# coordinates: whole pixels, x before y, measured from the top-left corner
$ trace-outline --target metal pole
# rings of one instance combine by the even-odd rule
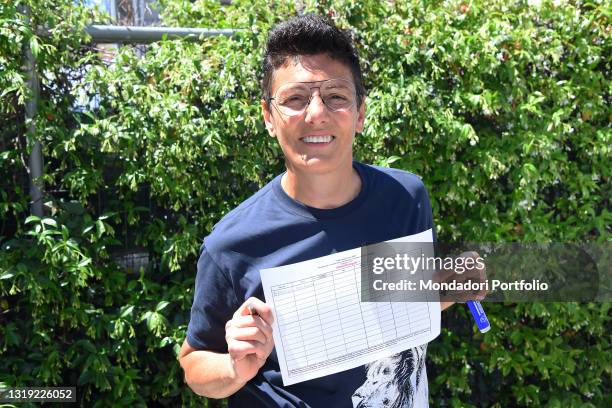
[[[116,24],[117,20],[117,15],[116,0],[109,0],[109,13],[114,23],[115,22]]]
[[[241,30],[235,29],[216,29],[194,28],[156,27],[132,26],[92,25],[91,25],[84,29],[91,36],[93,41],[99,43],[138,43],[143,44],[162,40],[165,34],[168,39],[179,38],[184,38],[196,40],[201,36],[205,37],[222,35],[231,36]]]
[[[27,128],[27,133],[26,140],[33,142],[32,149],[29,159],[30,192],[31,200],[31,214],[40,217],[44,216],[42,197],[43,185],[41,179],[43,166],[42,145],[36,133],[36,125],[35,118],[37,114],[37,107],[39,95],[39,79],[37,73],[36,61],[30,48],[29,43],[25,43],[24,48],[26,59],[26,66],[27,84],[29,91],[25,105],[25,113]],[[28,26],[30,25],[30,8],[25,5],[22,9]]]
[[[27,140],[33,141],[33,145],[29,160],[30,191],[31,201],[31,214],[41,217],[44,217],[43,198],[43,185],[41,179],[43,172],[43,165],[42,146],[36,132],[36,125],[35,120],[39,95],[39,79],[37,73],[36,61],[28,43],[23,45],[26,58],[26,70],[29,93],[26,102],[25,113],[27,128]],[[241,30],[229,29],[208,29],[186,28],[154,27],[91,25],[84,30],[89,34],[96,43],[148,43],[162,40],[165,34],[168,39],[175,38],[184,38],[196,40],[201,36],[214,36],[221,35],[230,36]],[[30,9],[23,5],[22,10],[28,25],[30,24]],[[45,36],[46,32],[36,33]]]
[[[139,21],[138,2],[137,0],[132,0],[132,4],[133,20],[133,24],[136,26],[140,25]]]

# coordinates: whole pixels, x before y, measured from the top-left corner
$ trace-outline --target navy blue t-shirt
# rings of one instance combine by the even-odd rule
[[[401,170],[377,167],[353,162],[363,184],[358,196],[343,206],[332,209],[318,209],[307,206],[289,197],[282,188],[280,175],[238,206],[217,223],[201,247],[197,270],[195,293],[186,340],[194,348],[226,353],[225,324],[239,307],[251,296],[264,300],[259,270],[289,264],[425,231],[433,227],[432,214],[427,191],[418,176]],[[335,374],[284,387],[275,350],[255,377],[229,399],[229,407],[367,407],[382,406],[384,400],[389,406],[414,407],[427,406],[427,380],[425,370],[425,347],[418,347],[381,361]]]

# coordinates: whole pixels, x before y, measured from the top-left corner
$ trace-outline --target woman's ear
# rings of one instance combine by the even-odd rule
[[[363,131],[365,119],[366,104],[366,100],[365,96],[363,96],[361,102],[361,104],[358,110],[358,115],[356,125],[356,133],[360,133]]]
[[[271,109],[270,111],[271,104],[267,103],[264,99],[261,99],[261,103],[263,116],[266,128],[268,132],[271,137],[276,137],[275,133],[274,118],[273,120]]]

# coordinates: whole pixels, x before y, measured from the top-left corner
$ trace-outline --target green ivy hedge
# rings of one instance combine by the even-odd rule
[[[0,213],[0,382],[9,385],[76,385],[81,406],[196,405],[203,402],[184,385],[176,356],[185,334],[192,299],[198,246],[216,221],[283,169],[282,151],[266,133],[260,113],[260,62],[268,28],[295,13],[295,2],[236,1],[224,6],[217,1],[159,0],[165,25],[244,29],[233,37],[202,38],[199,42],[165,41],[143,48],[122,47],[111,64],[87,43],[82,27],[104,18],[70,0],[0,2]],[[421,176],[430,191],[439,240],[603,242],[610,240],[610,54],[610,9],[605,1],[496,1],[346,1],[305,2],[305,10],[325,14],[353,34],[362,57],[368,94],[366,128],[356,139],[355,154],[359,160],[409,170]],[[477,332],[463,306],[444,312],[442,335],[429,345],[430,400],[433,406],[494,406],[599,407],[611,405],[610,303],[487,304],[493,330],[484,335]],[[33,140],[25,129],[24,43],[33,49],[41,79],[41,101],[35,123],[44,148],[47,217],[28,217],[26,161]],[[18,7],[22,3],[31,7],[32,23],[27,25]],[[30,27],[46,27],[52,35],[44,37]]]

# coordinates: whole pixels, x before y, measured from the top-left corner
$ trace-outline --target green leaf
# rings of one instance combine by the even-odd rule
[[[81,386],[88,383],[92,382],[94,375],[91,370],[84,370],[79,377],[77,381],[77,385]]]
[[[86,258],[79,262],[78,267],[81,268],[82,268],[92,263],[92,259],[90,258]]]
[[[128,305],[130,306],[126,306],[122,307],[122,310],[120,314],[120,318],[125,318],[132,314],[133,311],[135,306],[133,305]]]
[[[106,231],[106,228],[105,224],[101,220],[97,220],[96,222],[97,230],[97,235],[99,239]]]
[[[148,320],[146,321],[148,321],[153,313],[154,312],[148,311],[141,315],[140,321]]]
[[[171,303],[167,301],[160,301],[157,305],[155,310],[158,312],[160,312],[168,306]]]
[[[36,36],[32,36],[30,39],[29,46],[31,50],[32,54],[35,58],[38,57],[40,50],[40,48],[38,40]]]
[[[53,227],[57,227],[57,223],[54,219],[50,218],[44,218],[41,220],[43,224],[48,225]]]
[[[12,278],[14,275],[14,273],[10,272],[7,271],[0,275],[0,280],[3,280]]]
[[[160,335],[166,324],[166,320],[164,316],[159,313],[155,312],[151,312],[147,319],[147,328],[156,335]]]
[[[40,217],[33,215],[31,215],[27,217],[25,221],[26,224],[30,224],[31,223],[40,221],[41,219]]]

